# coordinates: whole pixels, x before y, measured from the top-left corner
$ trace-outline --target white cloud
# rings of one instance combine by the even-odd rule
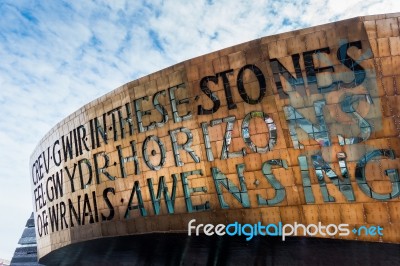
[[[400,1],[373,1],[369,0],[323,1],[213,1],[211,5],[204,1],[71,1],[71,3],[59,1],[10,1],[0,3],[0,89],[0,167],[2,171],[0,179],[0,210],[2,215],[0,221],[1,238],[0,247],[0,257],[7,258],[11,257],[26,221],[32,209],[29,181],[29,156],[42,136],[63,118],[86,103],[127,82],[178,62],[232,45],[268,35],[360,15],[392,12],[400,9]]]

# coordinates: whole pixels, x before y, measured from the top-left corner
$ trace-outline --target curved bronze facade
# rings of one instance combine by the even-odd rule
[[[400,243],[400,181],[399,176],[400,134],[399,101],[400,75],[400,13],[357,18],[262,38],[215,52],[183,62],[126,84],[84,106],[56,125],[41,141],[31,156],[31,180],[39,258],[68,245],[98,238],[164,232],[188,233],[188,223],[195,218],[193,225],[204,224],[289,224],[300,223],[306,226],[313,224],[321,226],[348,224],[349,233],[341,235],[333,228],[326,234],[316,233],[316,237]]]

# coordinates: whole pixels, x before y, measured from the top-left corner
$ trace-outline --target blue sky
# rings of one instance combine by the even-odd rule
[[[260,37],[362,15],[400,12],[400,1],[353,0],[267,1],[236,1],[232,0],[210,1],[132,1],[125,0],[105,1],[72,1],[0,0],[0,186],[0,258],[11,259],[19,238],[32,209],[30,182],[29,156],[41,138],[59,121],[86,103],[130,81],[187,59]]]

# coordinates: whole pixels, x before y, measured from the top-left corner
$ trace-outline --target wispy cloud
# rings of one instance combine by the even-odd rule
[[[1,172],[0,183],[1,191],[0,195],[1,227],[0,257],[10,258],[27,219],[32,209],[30,186],[29,156],[37,143],[46,132],[60,120],[86,103],[129,81],[184,60],[259,37],[360,15],[393,12],[400,9],[400,2],[395,0],[387,1],[358,0],[294,1],[141,1],[15,1],[8,0],[0,2],[0,166]]]

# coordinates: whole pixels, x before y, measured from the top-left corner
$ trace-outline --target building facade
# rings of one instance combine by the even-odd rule
[[[32,213],[26,224],[23,232],[18,242],[19,246],[17,247],[11,260],[12,263],[6,265],[16,266],[41,266],[36,262],[38,261],[37,252],[37,247],[35,229],[35,225],[33,215]],[[0,264],[1,265],[5,265],[7,264]]]
[[[38,246],[38,256],[43,262],[55,254],[69,255],[74,248],[85,243],[118,246],[126,236],[149,237],[180,234],[196,236],[196,231],[217,235],[232,224],[230,233],[247,237],[255,233],[280,236],[282,231],[294,229],[286,225],[298,226],[300,235],[342,240],[400,243],[400,181],[399,177],[400,135],[400,48],[399,13],[356,18],[262,38],[191,59],[128,83],[84,106],[57,124],[40,142],[31,157],[31,177],[35,224]]]

